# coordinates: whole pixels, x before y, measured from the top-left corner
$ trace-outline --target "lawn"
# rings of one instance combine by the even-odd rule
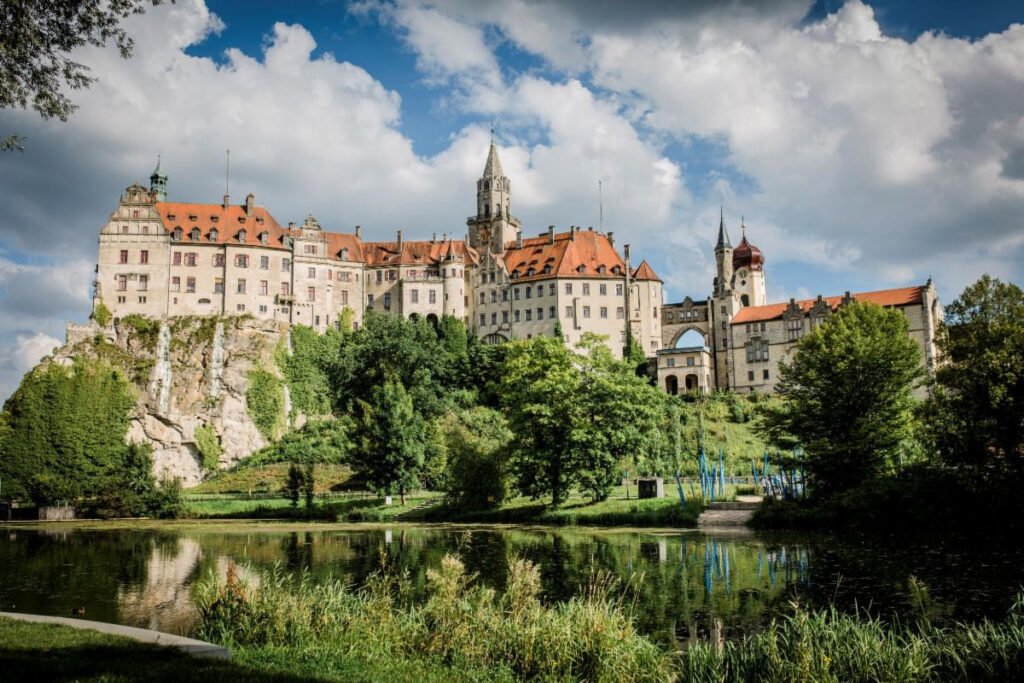
[[[286,482],[289,463],[272,463],[260,466],[239,466],[233,469],[215,473],[188,492],[198,494],[220,494],[224,493],[253,494],[277,493],[283,491]],[[317,493],[325,493],[343,491],[352,480],[352,470],[345,465],[329,464],[317,464],[315,471],[315,484],[314,488]]]

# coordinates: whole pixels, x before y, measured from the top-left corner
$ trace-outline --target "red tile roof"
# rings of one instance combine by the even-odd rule
[[[535,280],[556,277],[616,278],[622,276],[625,265],[604,233],[588,230],[577,230],[573,232],[555,234],[553,242],[548,235],[522,240],[521,246],[516,242],[509,243],[503,256],[505,266],[510,273],[518,272],[517,280]],[[533,275],[528,274],[532,267]]]
[[[478,253],[461,240],[457,241],[450,240],[446,241],[403,241],[400,254],[397,242],[363,242],[366,263],[370,266],[398,265],[436,265],[444,261],[450,249],[467,264],[477,263]]]
[[[645,280],[663,282],[656,274],[646,260],[643,260],[639,266],[634,270],[632,276],[634,280]]]
[[[895,306],[920,305],[923,301],[923,293],[927,286],[915,286],[909,287],[851,294],[854,300],[874,303],[883,306]],[[732,320],[731,324],[740,324],[781,319],[784,312],[789,308],[790,302],[751,307],[746,307],[740,310]],[[832,296],[823,298],[831,310],[836,310],[846,296]],[[805,313],[814,307],[817,299],[807,299],[794,302]]]
[[[364,243],[356,235],[349,233],[338,233],[324,232],[327,242],[327,247],[328,257],[334,259],[340,259],[340,254],[343,249],[348,249],[347,260],[351,262],[365,262],[365,252]]]
[[[154,205],[162,220],[164,228],[170,233],[180,227],[182,231],[181,243],[217,244],[238,243],[283,249],[287,248],[284,238],[288,235],[287,229],[281,227],[265,208],[260,206],[254,207],[251,216],[246,214],[244,206],[236,205],[206,204],[159,202]],[[199,240],[192,240],[190,236],[194,228],[199,228]],[[244,229],[246,233],[244,243],[238,239],[238,234]],[[267,240],[265,245],[260,241],[260,234],[267,232]],[[211,232],[215,230],[215,237],[211,239]]]

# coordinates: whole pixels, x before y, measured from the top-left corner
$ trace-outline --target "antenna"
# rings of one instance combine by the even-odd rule
[[[229,187],[230,165],[230,152],[229,148],[226,152],[226,160],[225,183],[225,195],[228,196],[229,194]]]
[[[603,233],[603,182],[600,178],[598,182],[599,188],[599,230]]]

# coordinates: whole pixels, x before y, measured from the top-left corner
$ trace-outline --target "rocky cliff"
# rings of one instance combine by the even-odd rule
[[[186,487],[199,483],[208,469],[228,467],[268,443],[246,407],[251,373],[257,370],[279,376],[274,359],[277,349],[288,345],[287,325],[241,317],[221,318],[178,318],[162,321],[130,316],[106,327],[69,325],[66,345],[54,353],[54,362],[69,364],[76,357],[105,359],[123,370],[136,389],[137,401],[131,417],[128,441],[152,444],[155,473],[158,477],[178,477]],[[281,422],[285,424],[289,410],[286,388],[281,403]]]

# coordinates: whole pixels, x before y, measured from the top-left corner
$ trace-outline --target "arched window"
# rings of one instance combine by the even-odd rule
[[[489,204],[485,204],[484,207],[484,213],[485,217],[490,217],[491,213],[491,208]]]
[[[746,293],[741,296],[741,302],[743,306],[749,306],[749,297]]]
[[[200,231],[198,227],[193,227],[190,232],[190,241],[200,241]]]
[[[183,236],[183,229],[180,227],[176,227],[172,233],[172,239],[175,241],[180,241]]]
[[[240,230],[237,234],[237,238],[239,242],[245,242],[247,238],[247,232],[244,230]]]

